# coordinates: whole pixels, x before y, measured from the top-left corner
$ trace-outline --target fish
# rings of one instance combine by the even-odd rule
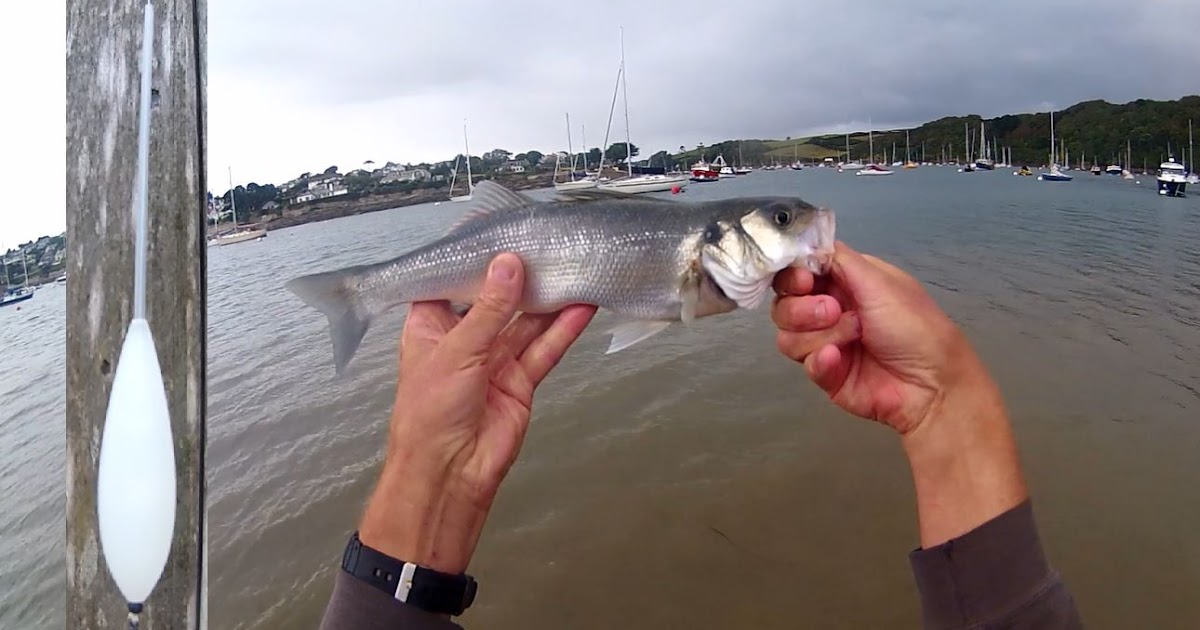
[[[817,275],[827,273],[834,250],[835,218],[833,211],[813,205],[797,197],[747,197],[698,202],[653,198],[599,188],[563,191],[551,200],[537,200],[487,180],[475,186],[469,210],[441,237],[390,260],[296,277],[284,285],[301,300],[328,318],[336,374],[342,374],[359,347],[372,321],[391,309],[417,301],[444,300],[456,305],[469,305],[479,296],[490,260],[507,251],[522,258],[526,279],[518,310],[528,313],[551,313],[573,304],[592,304],[624,318],[608,332],[612,335],[607,354],[618,352],[658,334],[675,322],[689,324],[698,319],[758,306],[767,294],[776,273],[788,267],[805,267]]]

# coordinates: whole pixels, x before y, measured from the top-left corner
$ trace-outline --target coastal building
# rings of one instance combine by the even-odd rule
[[[335,172],[330,174],[322,174],[309,179],[307,193],[312,195],[313,199],[321,199],[343,195],[349,192],[343,183],[343,177]],[[298,204],[312,199],[299,200],[306,195],[302,194],[296,197]]]
[[[526,171],[526,167],[524,163],[516,160],[509,160],[498,169],[501,173],[515,174],[518,173],[523,173]]]

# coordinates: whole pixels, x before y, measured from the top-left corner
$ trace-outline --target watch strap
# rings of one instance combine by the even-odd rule
[[[400,601],[433,613],[460,615],[473,603],[477,590],[477,584],[473,577],[464,573],[457,575],[444,573],[391,557],[362,543],[356,530],[351,537],[343,555],[342,569],[354,576]]]

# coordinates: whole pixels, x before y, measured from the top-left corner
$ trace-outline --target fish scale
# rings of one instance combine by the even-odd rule
[[[595,304],[632,320],[614,339],[610,352],[633,344],[677,321],[727,312],[745,301],[756,303],[778,269],[795,264],[821,268],[815,261],[832,255],[833,215],[794,198],[750,198],[692,204],[597,190],[572,191],[553,201],[538,202],[491,182],[483,182],[475,188],[472,210],[443,237],[391,260],[300,277],[287,282],[289,289],[329,318],[336,368],[340,374],[356,350],[372,319],[388,310],[413,301],[442,300],[470,304],[477,297],[491,259],[503,252],[519,254],[527,272],[520,310],[535,313],[553,312],[571,304]]]

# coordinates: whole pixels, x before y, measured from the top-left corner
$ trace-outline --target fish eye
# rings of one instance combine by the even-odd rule
[[[789,210],[780,209],[775,211],[773,214],[773,219],[777,226],[782,227],[786,227],[791,221],[792,216]]]

